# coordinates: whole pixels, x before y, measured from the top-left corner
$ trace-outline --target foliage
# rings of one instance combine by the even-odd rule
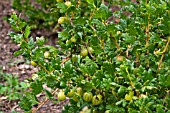
[[[70,96],[69,94],[70,103],[64,107],[63,113],[76,113],[83,112],[82,108],[89,108],[88,112],[95,112],[104,113],[105,111],[113,113],[157,113],[170,112],[170,52],[170,36],[169,32],[170,14],[170,2],[161,0],[160,1],[152,0],[141,0],[136,3],[129,1],[131,0],[117,1],[108,0],[104,3],[98,0],[71,0],[71,5],[68,6],[63,2],[54,3],[62,16],[58,22],[64,30],[58,33],[58,39],[57,43],[61,49],[48,45],[45,46],[43,37],[37,37],[35,41],[33,39],[30,35],[30,27],[26,23],[22,24],[22,20],[18,18],[16,14],[13,14],[10,19],[11,26],[18,32],[13,32],[9,34],[14,41],[20,44],[20,50],[15,52],[14,55],[23,55],[27,59],[34,62],[39,69],[36,77],[30,81],[32,92],[28,92],[22,97],[20,105],[25,111],[29,111],[33,105],[37,104],[36,95],[44,91],[48,91],[47,96],[51,97],[54,93],[49,94],[50,92],[41,86],[46,83],[48,87],[54,90],[59,88],[63,93],[58,96],[64,96],[70,93],[70,90],[74,90],[74,95]],[[91,100],[91,95],[86,95],[83,100],[83,95],[87,92],[91,92],[93,96]],[[111,10],[115,5],[119,7],[119,11],[113,11]],[[113,17],[119,20],[118,24],[114,22]],[[44,54],[48,52],[48,56]]]
[[[60,15],[57,8],[55,4],[56,4],[56,0],[33,0],[35,1],[27,0],[13,0],[12,5],[12,7],[18,11],[23,14],[26,20],[31,26],[32,29],[41,28],[45,27],[44,26],[49,28],[51,25],[52,27],[52,25],[57,23],[57,19]],[[52,10],[55,9],[55,11]]]
[[[2,83],[4,84],[0,84],[0,95],[3,96],[9,100],[19,100],[22,94],[26,89],[27,88],[29,87],[29,84],[25,82],[19,82],[17,76],[12,75],[10,74],[6,74],[1,71],[0,72],[0,81],[1,83],[4,82]]]

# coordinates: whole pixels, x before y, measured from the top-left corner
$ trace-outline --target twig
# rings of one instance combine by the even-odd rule
[[[168,42],[167,42],[165,47],[162,53],[161,59],[159,60],[158,69],[159,70],[161,66],[163,58],[164,58],[165,54],[166,51],[170,42],[170,39],[168,39]]]
[[[128,75],[127,75],[129,80],[132,87],[134,87],[134,83],[132,81],[131,77],[129,73],[128,68],[126,68],[126,71]]]
[[[149,33],[150,29],[150,13],[148,16],[148,25],[146,27],[146,32],[147,36],[146,41],[146,47],[150,46],[149,45],[150,35]],[[149,58],[147,61],[147,65],[149,68]],[[149,48],[147,51],[147,56],[149,53]]]
[[[92,54],[88,47],[88,44],[86,42],[85,45],[91,58],[94,60],[95,58]]]
[[[50,72],[44,67],[40,64],[37,65],[40,66],[46,73],[50,74]]]
[[[40,104],[36,109],[32,111],[32,113],[36,113],[44,104],[48,102],[49,98],[47,96],[46,99],[42,102]],[[52,95],[54,95],[58,90],[58,88],[52,92]]]
[[[119,44],[118,44],[116,39],[113,37],[111,33],[110,32],[110,36],[111,36],[113,40],[116,45],[117,49],[121,49],[120,48]]]
[[[66,57],[64,60],[63,58],[61,65],[62,63],[62,65],[70,59],[70,56]]]

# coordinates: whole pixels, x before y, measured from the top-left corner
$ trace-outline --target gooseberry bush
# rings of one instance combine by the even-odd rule
[[[58,39],[55,46],[46,45],[44,37],[38,37],[34,38],[30,36],[31,30],[30,25],[20,18],[14,13],[9,20],[14,31],[9,34],[14,41],[20,46],[20,49],[13,54],[16,55],[23,55],[31,64],[39,69],[29,80],[30,84],[30,91],[26,92],[21,99],[20,104],[21,108],[26,112],[30,112],[33,105],[40,104],[40,106],[36,110],[32,110],[33,113],[41,107],[41,105],[37,98],[37,95],[43,92],[46,93],[47,98],[52,99],[56,96],[60,102],[69,97],[69,103],[64,106],[63,113],[128,113],[170,113],[170,38],[170,0],[138,0],[134,2],[127,0],[109,0],[105,1],[95,0],[72,0],[68,1],[60,0],[55,1],[51,0],[56,8],[52,9],[58,11],[62,16],[56,19],[57,23],[62,29],[58,34]],[[114,10],[114,7],[118,7],[120,10]],[[42,86],[47,85],[47,87]]]
[[[57,8],[56,3],[56,1],[54,0],[12,0],[12,8],[17,10],[17,11],[22,14],[20,15],[25,17],[25,21],[27,21],[32,29],[44,28],[45,26],[46,28],[55,27],[53,26],[57,23],[56,20],[58,17],[59,19],[60,13],[58,13],[58,9],[56,9]],[[55,11],[53,9],[55,8]]]

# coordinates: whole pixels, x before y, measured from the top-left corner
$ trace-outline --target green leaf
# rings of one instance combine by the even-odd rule
[[[26,22],[24,22],[19,19],[18,26],[20,30],[20,31],[26,26]]]
[[[101,70],[97,70],[95,74],[96,78],[102,80],[104,77],[103,71]]]
[[[104,63],[103,61],[103,65],[102,68],[106,75],[107,74],[113,74],[115,70],[115,68],[113,64],[107,61],[105,61]]]
[[[92,83],[88,82],[87,82],[83,85],[83,89],[87,91],[87,92],[92,90],[93,88],[93,87]]]
[[[102,87],[103,85],[105,89],[108,90],[109,90],[111,85],[109,84],[112,82],[111,78],[103,78]],[[109,75],[104,75],[107,76]]]
[[[31,83],[32,92],[36,95],[42,92],[43,88],[42,86],[42,82],[38,80],[34,81],[36,82]]]
[[[31,31],[29,30],[31,30],[30,26],[26,26],[24,34],[25,39],[26,38],[28,38],[28,36],[29,36]]]
[[[44,47],[42,48],[50,51],[49,52],[54,54],[56,56],[58,52],[58,49],[56,47],[47,45]]]
[[[15,41],[14,42],[18,44],[22,43],[23,38],[23,34],[16,34],[17,35],[13,35],[11,38]]]
[[[58,57],[54,60],[56,61],[52,61],[53,68],[57,69],[55,70],[60,70],[61,68],[61,64],[60,66],[61,62],[61,58],[59,57]]]
[[[48,90],[44,89],[44,90],[48,97],[49,98],[51,99],[53,96]]]
[[[28,99],[25,95],[21,100],[19,104],[19,105],[22,109],[26,111],[30,111],[32,107],[31,104],[32,104],[29,99],[29,97]]]
[[[110,105],[106,105],[106,109],[110,110],[115,106],[108,104]]]
[[[96,18],[100,18],[104,20],[108,19],[112,14],[111,10],[110,12],[107,6],[103,4],[101,4],[99,10],[96,11],[94,17]]]
[[[58,33],[58,37],[61,41],[65,41],[65,40],[69,39],[69,35],[68,31],[63,31]]]
[[[156,107],[156,112],[159,113],[163,113],[165,111],[163,110],[164,106],[163,105],[157,104]]]
[[[128,112],[131,113],[138,113],[138,110],[132,109],[133,108],[128,108]]]
[[[15,21],[19,18],[17,16],[16,13],[13,13],[11,16],[11,19]]]
[[[36,42],[38,45],[39,46],[43,46],[45,42],[45,40],[43,36],[39,37],[36,37]]]
[[[123,40],[127,43],[130,44],[130,43],[134,43],[135,41],[135,37],[133,36],[128,36],[130,35],[126,33],[122,33]]]
[[[124,108],[122,107],[114,106],[111,111],[114,113],[126,113]]]
[[[106,27],[107,31],[110,35],[111,32],[114,36],[115,32],[116,28],[115,30],[115,24],[108,24]]]
[[[124,100],[123,99],[119,101],[118,101],[115,103],[117,106],[122,104]]]
[[[126,89],[127,88],[123,86],[119,86],[121,87],[118,89],[118,95],[121,96],[119,97],[124,96]]]
[[[67,7],[64,2],[60,3],[57,3],[57,8],[61,9],[60,10],[60,13],[63,13],[67,11]]]
[[[46,83],[48,87],[52,88],[59,87],[60,84],[58,83],[55,77],[51,76],[47,77],[46,78]],[[57,74],[56,76],[58,76]]]
[[[28,47],[29,49],[33,49],[35,45],[35,44],[34,40],[31,36],[30,39],[28,43]]]
[[[103,51],[98,38],[96,37],[90,37],[90,46],[94,49],[95,53],[96,54],[100,54],[102,51],[103,53]]]
[[[119,87],[119,84],[115,83],[116,82],[111,82],[110,84],[116,87]]]
[[[44,57],[44,51],[43,53],[42,48],[36,48],[32,50],[32,55],[33,53],[32,58],[33,59],[37,60],[42,61],[43,55]]]
[[[23,50],[24,49],[28,48],[28,43],[26,41],[22,41],[20,46]]]
[[[84,64],[80,64],[80,69],[83,73],[87,74],[88,72],[87,68]]]
[[[81,17],[77,18],[76,17],[73,21],[74,25],[80,25],[84,26],[84,25],[86,22],[85,18]]]
[[[169,110],[165,113],[170,113],[170,110]]]
[[[24,82],[20,82],[21,88],[25,89],[29,87],[29,84]]]
[[[21,99],[20,103],[19,104],[19,105],[22,109],[26,111],[30,111],[33,105],[35,105],[39,102],[38,101],[36,97],[36,96],[29,92],[27,92]]]
[[[170,87],[170,76],[169,75],[170,71],[168,70],[165,75],[165,73],[163,74],[159,74],[159,82],[162,86],[169,87]]]
[[[84,59],[85,63],[86,64],[80,64],[80,70],[84,73],[86,73],[90,75],[93,75],[98,67],[98,65],[92,60],[88,57],[87,57]]]
[[[85,0],[90,4],[94,4],[94,0]]]
[[[68,72],[70,74],[74,73],[73,72],[73,67],[70,59],[69,61],[68,61],[64,64],[64,68],[63,69],[62,68],[63,72]]]
[[[14,54],[15,57],[20,55],[23,54],[24,50],[22,48],[21,50],[15,51]]]
[[[164,82],[165,86],[170,88],[170,75],[166,77],[166,81]]]

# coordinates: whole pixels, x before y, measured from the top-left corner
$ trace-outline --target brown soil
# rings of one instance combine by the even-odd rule
[[[14,57],[13,53],[19,49],[19,46],[14,43],[13,42],[7,34],[12,31],[9,24],[7,22],[4,18],[8,16],[9,17],[14,11],[11,6],[11,1],[13,0],[0,0],[0,71],[1,69],[3,73],[8,73],[13,75],[14,76],[18,76],[19,81],[22,81],[27,78],[32,77],[30,76],[38,70],[27,63],[26,62],[26,61],[22,56]],[[10,101],[2,95],[0,95],[0,112],[7,113],[11,113],[13,109],[14,110],[20,113],[22,113],[25,111],[21,110],[21,109],[18,104],[19,100],[11,101]],[[61,113],[64,104],[65,105],[67,101],[68,103],[68,99],[65,101],[63,101],[56,104],[52,100],[43,105],[37,112],[38,113]],[[44,99],[45,100],[44,94],[42,94],[38,97],[41,103]],[[39,30],[41,31],[36,31],[35,35],[36,34],[44,34],[44,31],[46,30]],[[54,39],[54,37],[53,36],[49,42],[47,43],[55,42]],[[0,80],[1,83],[0,84],[4,84],[6,82]],[[37,106],[33,108],[35,110],[38,105]],[[46,31],[45,33],[48,35]]]

